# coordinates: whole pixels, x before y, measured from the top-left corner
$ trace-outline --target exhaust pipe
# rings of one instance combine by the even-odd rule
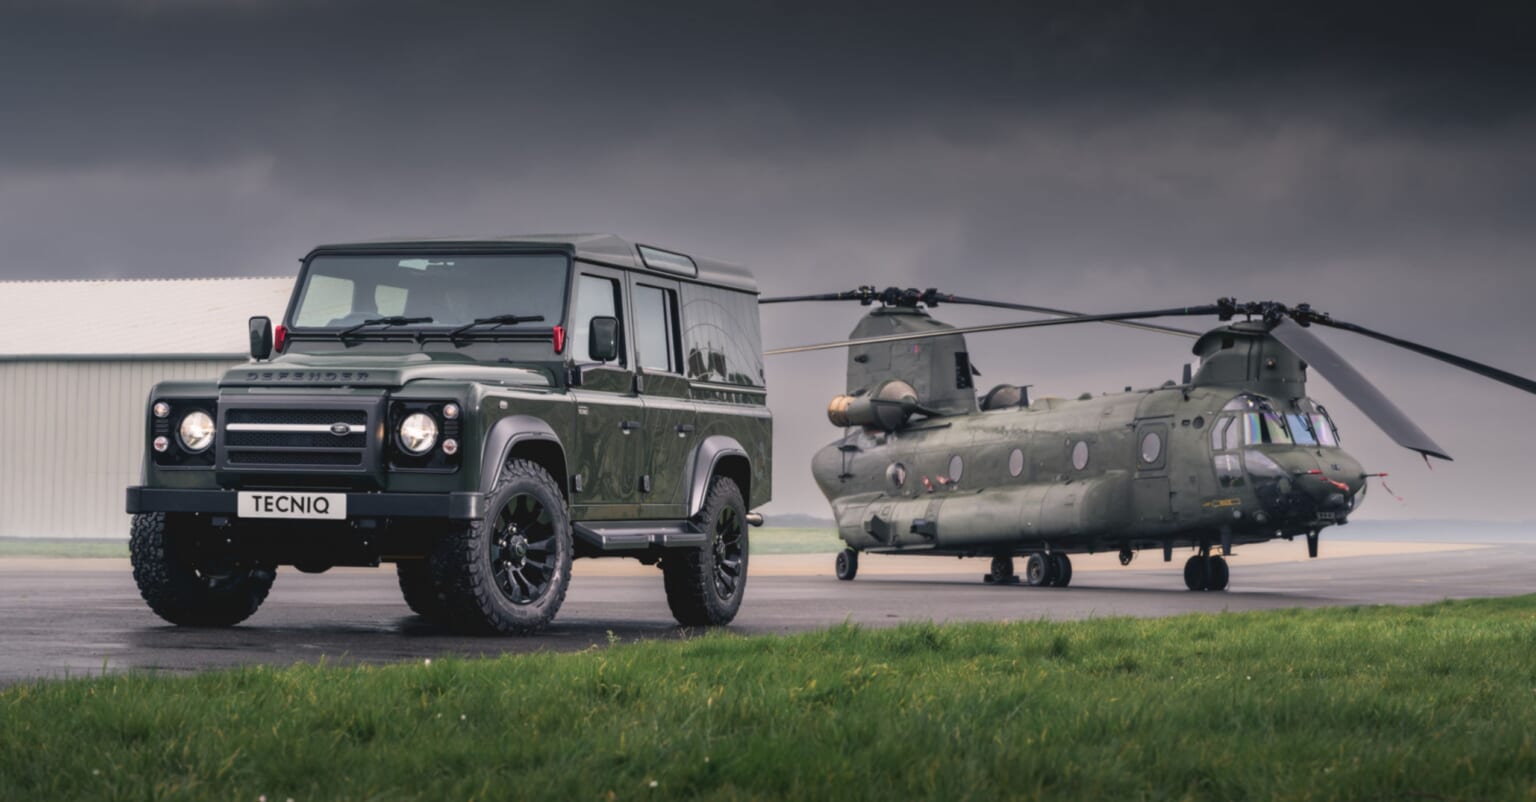
[[[764,517],[761,513],[753,512],[749,512],[745,517],[746,522],[753,527],[762,527],[765,521]]]

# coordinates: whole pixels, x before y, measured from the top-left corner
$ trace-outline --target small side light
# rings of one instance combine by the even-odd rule
[[[167,451],[169,446],[169,441],[167,437],[163,436],[157,436],[152,443],[154,451],[159,453],[163,453]]]
[[[443,417],[448,420],[454,420],[458,418],[461,410],[457,404],[451,403],[445,405],[442,411]]]
[[[450,438],[443,440],[441,448],[445,455],[452,456],[456,454],[459,449],[459,445],[456,439]]]
[[[163,419],[168,417],[171,411],[170,405],[164,401],[158,401],[153,405],[152,410],[154,417]]]

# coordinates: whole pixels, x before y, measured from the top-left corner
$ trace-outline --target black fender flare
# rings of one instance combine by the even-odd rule
[[[530,441],[545,441],[553,444],[559,451],[563,463],[565,450],[559,436],[545,420],[529,415],[511,415],[496,421],[487,433],[481,459],[479,489],[484,494],[491,490],[510,454],[517,445]],[[554,476],[557,484],[564,488],[568,481],[567,475]]]
[[[700,442],[690,457],[688,468],[688,499],[687,516],[691,518],[697,515],[703,508],[709,489],[710,482],[720,461],[724,458],[738,456],[747,461],[750,475],[750,458],[746,451],[735,438],[725,435],[711,435]],[[748,488],[742,487],[742,492],[748,492]]]

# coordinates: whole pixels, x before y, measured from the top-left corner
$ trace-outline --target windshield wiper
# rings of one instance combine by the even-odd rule
[[[433,317],[406,317],[397,315],[365,320],[358,324],[338,333],[337,338],[344,341],[350,336],[368,326],[379,325],[390,327],[422,323],[433,323]]]
[[[448,336],[450,341],[455,341],[463,334],[479,326],[489,326],[493,328],[505,325],[514,325],[530,322],[541,322],[545,320],[545,315],[522,316],[513,314],[504,314],[489,317],[476,319],[451,331]]]

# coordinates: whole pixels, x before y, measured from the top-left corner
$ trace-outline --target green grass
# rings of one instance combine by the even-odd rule
[[[1401,608],[1347,608],[1136,619],[863,629],[850,627],[786,638],[712,635],[684,642],[647,642],[585,652],[365,667],[249,668],[182,679],[135,675],[12,686],[0,692],[0,799],[209,800],[422,799],[964,799],[1037,798],[1140,800],[1534,799],[1536,791],[1536,596]]]
[[[0,537],[0,558],[15,557],[88,558],[125,558],[129,556],[127,540],[90,540]]]
[[[845,546],[835,529],[824,528],[764,527],[751,530],[749,540],[752,554],[801,554],[834,553],[842,550]]]

